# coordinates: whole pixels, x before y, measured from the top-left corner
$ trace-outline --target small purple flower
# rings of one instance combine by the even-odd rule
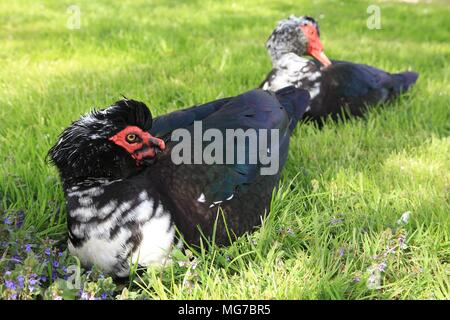
[[[3,220],[4,224],[9,225],[13,224],[12,223],[11,219],[8,217],[7,217]]]
[[[15,254],[12,258],[11,256],[11,261],[14,263],[21,263],[22,261],[20,257],[16,255]]]
[[[24,211],[20,210],[22,211],[18,211],[17,216],[16,222],[16,226],[17,228],[21,228],[23,224],[25,216],[25,215]]]
[[[107,294],[106,293],[102,293],[101,296],[101,300],[106,300],[107,298]]]
[[[345,250],[342,246],[339,250],[339,256],[342,257],[345,255]]]
[[[46,248],[44,251],[45,255],[50,256],[51,252],[50,248]]]
[[[6,271],[5,274],[5,276],[7,276],[11,275],[11,271]]]
[[[82,290],[80,290],[80,299],[83,300],[89,300],[89,296],[90,297],[88,293]]]
[[[55,260],[54,262],[53,260],[53,267],[58,268],[59,266],[59,262]]]
[[[6,280],[5,283],[5,287],[8,289],[14,290],[16,289],[16,285],[15,285],[14,281],[10,280]]]
[[[10,295],[9,299],[12,300],[16,300],[17,298],[17,294],[15,293],[11,295]]]
[[[63,252],[59,252],[58,255],[60,257],[64,256],[63,255]]]
[[[387,266],[386,262],[383,262],[378,265],[378,270],[381,272],[385,272]]]
[[[68,271],[66,266],[62,266],[61,269],[64,273],[68,273],[66,272]]]
[[[25,252],[29,253],[30,251],[31,253],[31,244],[26,244],[25,247]]]
[[[35,286],[40,284],[40,283],[39,279],[36,279],[37,274],[34,274],[30,275],[30,277],[28,281],[28,287],[31,293],[33,291]]]
[[[401,235],[398,237],[398,241],[400,249],[404,250],[405,249],[409,246],[406,245],[406,237],[405,235]]]
[[[46,282],[47,281],[47,277],[45,276],[41,276],[40,279],[41,282]]]
[[[24,286],[25,277],[21,275],[17,277],[18,285],[19,283],[20,288],[23,288]]]

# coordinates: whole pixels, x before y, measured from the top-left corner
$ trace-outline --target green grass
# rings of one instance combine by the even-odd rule
[[[76,0],[81,9],[81,29],[66,29],[67,8],[73,1],[20,1],[0,3],[0,211],[25,210],[25,227],[35,239],[66,240],[64,200],[56,170],[45,162],[45,155],[64,127],[94,106],[105,107],[124,96],[146,102],[155,115],[249,90],[258,85],[272,67],[263,44],[278,20],[292,14],[319,17],[324,45],[329,58],[361,62],[391,71],[413,69],[420,73],[419,81],[412,91],[394,103],[371,111],[366,121],[356,120],[340,124],[328,123],[321,131],[310,124],[299,127],[292,139],[288,163],[283,172],[280,189],[274,196],[271,213],[257,233],[242,237],[233,246],[196,253],[193,261],[178,263],[164,270],[151,269],[130,281],[129,290],[155,299],[273,299],[450,299],[450,216],[449,193],[450,169],[450,111],[449,102],[450,58],[450,6],[443,1],[414,4],[392,1],[212,1],[124,1],[120,2]],[[382,30],[370,30],[366,27],[367,7],[374,2],[381,7]],[[367,282],[372,268],[384,261],[388,265],[380,275],[380,288],[370,288]],[[398,225],[397,220],[406,211],[411,212],[409,223]],[[399,237],[406,237],[407,247],[399,248]],[[390,248],[396,248],[395,252],[384,255]],[[54,214],[60,207],[63,215]]]

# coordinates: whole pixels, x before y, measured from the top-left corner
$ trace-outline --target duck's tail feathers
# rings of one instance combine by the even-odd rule
[[[395,88],[397,93],[405,92],[405,91],[409,90],[411,86],[415,84],[419,76],[419,74],[415,72],[409,71],[399,73],[395,74],[392,75],[396,84]]]

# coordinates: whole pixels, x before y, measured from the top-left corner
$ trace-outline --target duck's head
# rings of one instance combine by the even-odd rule
[[[311,17],[305,16],[299,17],[291,16],[287,19],[281,20],[275,28],[267,41],[266,46],[273,62],[277,62],[284,54],[293,53],[299,56],[310,55],[326,66],[331,65],[330,61],[324,53],[323,46],[320,40],[320,32],[318,23]]]
[[[165,149],[164,141],[149,134],[152,123],[152,115],[144,103],[132,100],[124,99],[105,109],[94,111],[75,121],[61,133],[58,141],[50,150],[48,154],[50,160],[58,169],[65,185],[82,182],[86,180],[104,179],[109,180],[127,177],[140,171],[143,166],[153,163],[158,152]]]

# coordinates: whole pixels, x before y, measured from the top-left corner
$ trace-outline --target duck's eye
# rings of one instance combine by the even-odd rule
[[[126,141],[130,143],[136,142],[137,138],[136,134],[128,134],[126,137]]]

